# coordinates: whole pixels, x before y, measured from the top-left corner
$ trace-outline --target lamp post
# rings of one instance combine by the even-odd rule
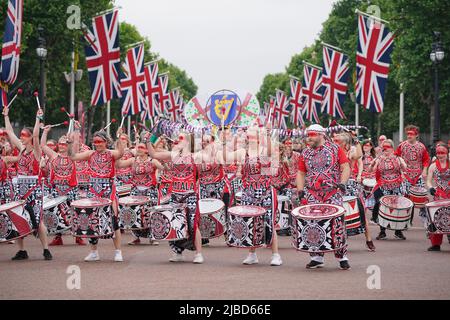
[[[44,112],[44,117],[45,115],[45,109],[46,101],[45,103],[46,89],[45,63],[47,56],[46,40],[43,36],[44,30],[40,25],[38,29],[39,36],[38,41],[39,44],[36,50],[37,56],[39,57],[40,65],[40,80],[39,97],[41,108],[42,108]]]
[[[434,65],[435,77],[434,82],[435,80],[435,90],[434,97],[435,95],[434,116],[435,116],[434,121],[433,140],[433,144],[440,140],[440,119],[439,96],[439,88],[438,67],[439,63],[444,59],[445,55],[442,44],[441,39],[441,33],[434,30],[434,41],[432,45],[432,51],[430,55],[430,58]]]

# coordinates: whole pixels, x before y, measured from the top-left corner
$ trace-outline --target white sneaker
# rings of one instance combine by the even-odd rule
[[[204,261],[204,259],[201,253],[199,253],[195,255],[193,262],[195,264],[202,264]]]
[[[153,246],[158,246],[159,244],[159,242],[158,241],[150,240],[149,239],[149,244]]]
[[[117,250],[115,251],[114,260],[116,262],[123,262],[123,259],[121,250]]]
[[[88,262],[99,261],[100,259],[100,258],[97,251],[91,251],[88,256],[85,257],[84,261]]]
[[[244,265],[248,265],[257,264],[259,263],[256,253],[250,253],[247,257],[243,262]]]
[[[184,260],[184,258],[182,254],[180,254],[174,253],[170,259],[168,260],[171,262],[183,262]]]
[[[270,264],[272,266],[281,266],[283,262],[282,261],[281,257],[277,252],[276,254],[272,254],[272,256]]]

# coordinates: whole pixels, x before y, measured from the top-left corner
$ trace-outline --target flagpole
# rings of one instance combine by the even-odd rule
[[[106,123],[110,123],[111,121],[110,105],[110,101],[108,101],[107,104],[107,118]],[[108,125],[107,132],[108,136],[110,136],[110,128]]]
[[[128,127],[127,130],[128,136],[130,139],[131,141],[131,116],[128,116],[127,123]]]
[[[402,142],[404,139],[404,97],[403,82],[400,86],[401,91],[400,96],[400,106],[399,125],[399,142]]]
[[[303,59],[302,63],[311,67],[321,70],[323,70],[323,68],[310,63],[304,60]]]
[[[344,53],[343,51],[344,51],[343,49],[336,47],[322,41],[321,43],[322,45],[330,48],[341,52]]]
[[[374,16],[371,15],[361,11],[358,8],[357,10],[356,8],[355,13],[361,14],[367,17],[377,20],[386,24],[390,24],[390,22],[382,19],[378,17]]]
[[[110,13],[115,11],[118,10],[122,9],[122,7],[120,6],[116,7],[114,7],[110,9],[106,10],[100,12],[95,14],[93,17],[94,18]]]
[[[356,100],[355,98],[355,126],[359,127],[359,105],[357,101]],[[356,131],[358,136],[358,128]]]
[[[133,47],[136,47],[140,45],[145,43],[145,41],[141,41],[125,46],[126,49]]]

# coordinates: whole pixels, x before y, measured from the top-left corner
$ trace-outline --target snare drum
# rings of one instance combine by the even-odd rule
[[[145,226],[144,222],[149,220],[150,213],[147,205],[150,201],[148,197],[142,196],[129,196],[125,197],[119,198],[119,228],[123,229],[132,230],[142,230],[148,228],[148,226]]]
[[[63,233],[71,229],[70,220],[70,209],[67,203],[67,197],[65,196],[54,198],[44,198],[43,209],[43,222],[47,229],[48,234],[52,235],[59,234]]]
[[[34,230],[32,226],[32,222],[29,214],[27,210],[24,210],[25,200],[21,200],[19,201],[11,202],[0,206],[0,242],[6,242],[22,238],[32,233]]]
[[[111,207],[112,202],[110,199],[100,198],[92,198],[88,199],[83,199],[71,202],[72,220],[71,219],[72,234],[73,236],[83,238],[98,238],[110,236],[114,233],[113,220],[113,213]]]
[[[290,197],[281,195],[277,197],[278,199],[278,208],[275,223],[275,230],[286,230],[290,228],[289,220],[290,212],[289,214]]]
[[[413,202],[415,207],[418,208],[424,208],[427,203],[429,202],[428,193],[427,189],[422,187],[411,186],[409,190],[408,198]]]
[[[313,253],[323,253],[336,251],[344,248],[347,244],[347,239],[345,227],[345,209],[339,206],[328,204],[314,204],[299,207],[293,210],[292,214],[293,218],[293,225],[292,229],[293,241],[292,246],[299,251]]]
[[[345,196],[343,199],[343,206],[345,210],[345,220],[347,236],[353,236],[358,235],[365,232],[365,228],[363,226],[362,228],[361,214],[359,209],[357,197],[349,196]]]
[[[117,194],[119,198],[125,197],[129,196],[131,192],[132,186],[131,184],[125,184],[127,185],[118,186],[116,187],[117,191]]]
[[[259,248],[265,246],[265,234],[264,219],[266,214],[266,210],[260,207],[254,206],[238,206],[230,208],[228,211],[229,217],[229,231],[227,234],[227,244],[233,247],[244,248],[250,249],[251,248]]]
[[[202,238],[209,239],[219,237],[225,233],[226,229],[226,224],[225,205],[223,201],[216,199],[200,199],[199,202],[199,208],[201,216],[200,225],[200,230]]]
[[[186,210],[186,204],[168,204],[166,205],[155,206],[149,208],[150,214],[150,221],[149,223],[151,231],[151,239],[158,241],[166,240],[167,241],[174,241],[186,239],[188,238],[188,230]]]
[[[377,183],[376,179],[364,179],[363,181],[364,193],[367,198],[370,194],[372,194],[373,190]]]
[[[380,199],[380,206],[378,219],[378,223],[380,226],[390,230],[407,230],[409,222],[411,218],[412,209],[414,205],[412,201],[402,196],[390,195],[392,196],[385,196]]]
[[[425,205],[429,219],[430,223],[428,230],[433,234],[450,234],[450,200],[438,200]]]

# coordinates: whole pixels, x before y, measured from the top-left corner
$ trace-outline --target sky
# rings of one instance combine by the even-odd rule
[[[228,89],[240,93],[257,93],[266,74],[271,73],[283,72],[294,54],[300,53],[305,46],[311,45],[318,36],[335,0],[148,0],[144,1],[130,0],[116,0],[116,6],[123,7],[119,12],[120,20],[135,25],[142,35],[149,38],[152,46],[151,50],[173,64],[186,71],[198,86],[198,97],[205,102],[210,95],[221,89]]]

